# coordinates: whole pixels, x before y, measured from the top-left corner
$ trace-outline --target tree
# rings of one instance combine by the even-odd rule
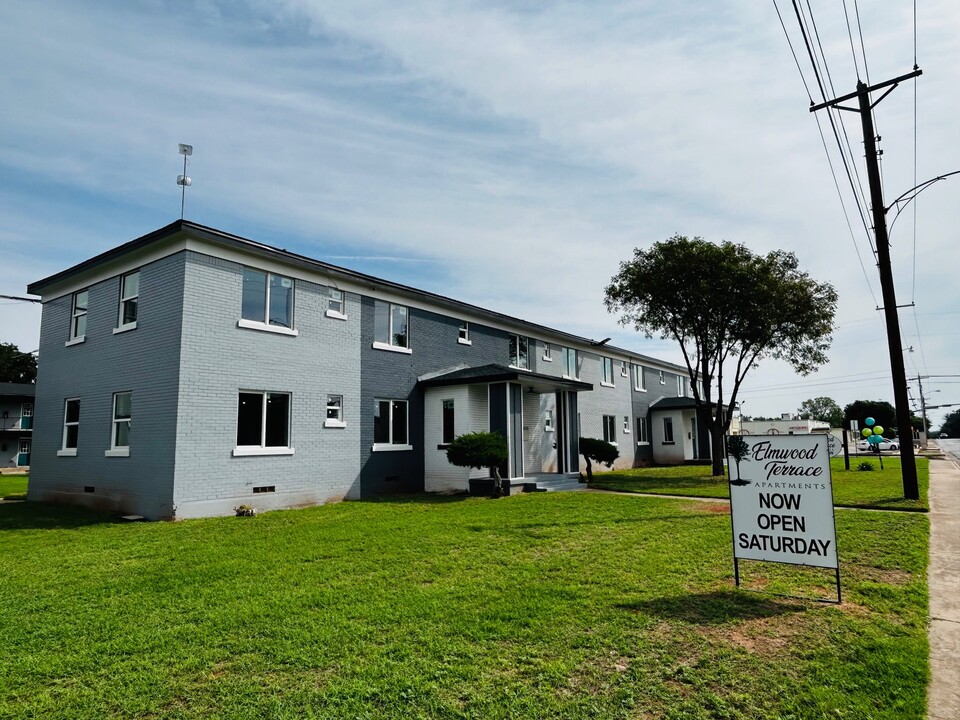
[[[889,433],[897,426],[896,410],[889,402],[878,400],[859,400],[845,406],[843,413],[845,427],[849,428],[849,423],[853,420],[857,421],[861,430],[865,427],[865,419],[871,417],[875,420],[875,424],[883,427],[887,436],[894,437]]]
[[[955,410],[946,416],[940,428],[939,435],[945,438],[956,438],[960,437],[960,410]]]
[[[750,448],[746,440],[740,435],[729,437],[727,444],[727,451],[730,457],[734,459],[737,471],[737,479],[730,478],[729,483],[738,486],[751,484],[751,481],[743,478],[740,468],[741,461],[749,461]]]
[[[745,375],[765,357],[786,360],[799,374],[807,374],[826,362],[838,294],[829,283],[818,283],[799,270],[797,258],[792,253],[776,250],[764,256],[756,255],[743,245],[726,242],[717,245],[701,239],[676,235],[666,241],[655,243],[649,250],[635,249],[633,259],[623,262],[604,293],[608,311],[621,313],[620,321],[651,337],[655,334],[678,341],[689,374],[696,405],[707,418],[711,438],[713,475],[723,475],[723,437],[729,428],[730,413]]]
[[[499,466],[507,461],[509,454],[507,440],[501,433],[477,432],[457,436],[446,449],[448,461],[452,464],[461,467],[467,467],[479,469],[489,468],[494,479],[493,497],[499,497],[503,495],[503,482],[499,472]]]
[[[601,439],[583,437],[579,439],[579,451],[584,457],[586,462],[587,482],[593,481],[591,460],[611,467],[615,461],[619,456],[619,449],[614,445]]]
[[[803,401],[798,411],[800,419],[809,419],[821,421],[829,423],[831,428],[839,428],[843,426],[844,414],[840,407],[832,398],[822,396]]]
[[[15,345],[11,343],[0,343],[0,382],[32,383],[36,381],[37,367],[37,360],[33,354],[23,352]]]

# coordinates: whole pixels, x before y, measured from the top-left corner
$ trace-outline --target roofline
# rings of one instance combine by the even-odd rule
[[[687,368],[674,363],[653,358],[634,351],[618,347],[478,306],[435,293],[345,268],[183,219],[179,219],[167,225],[91,258],[60,272],[29,284],[26,291],[33,295],[42,295],[43,291],[75,275],[99,268],[127,254],[184,233],[212,243],[240,249],[313,270],[319,269],[326,273],[368,285],[373,289],[389,289],[405,295],[423,298],[454,309],[462,309],[474,314],[491,318],[505,324],[520,326],[599,349],[604,348],[632,357],[643,358],[666,368],[673,368],[687,375]]]
[[[448,378],[447,376],[461,371],[452,371],[439,376],[419,381],[418,384],[423,387],[438,387],[462,385],[485,384],[518,381],[525,381],[530,384],[542,383],[566,388],[572,390],[588,392],[593,390],[593,384],[578,380],[574,380],[520,370],[513,371],[509,369],[496,374],[472,377],[460,377]]]

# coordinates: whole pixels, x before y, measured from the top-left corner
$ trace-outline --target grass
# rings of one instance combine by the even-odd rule
[[[28,480],[27,475],[12,475],[0,474],[0,499],[21,499],[26,497]]]
[[[493,500],[418,496],[379,502],[354,502],[257,516],[164,523],[120,524],[82,510],[27,503],[0,505],[0,635],[5,646],[0,671],[0,717],[5,718],[587,718],[923,718],[927,679],[927,516],[915,513],[837,513],[845,602],[840,607],[734,589],[729,518],[725,505],[609,494],[547,493]],[[746,561],[740,565],[747,586],[775,593],[831,596],[831,572]]]
[[[876,468],[869,472],[856,470],[863,458],[850,457],[851,470],[844,470],[843,458],[831,458],[834,502],[835,506],[906,510],[928,510],[929,460],[921,457],[916,459],[920,496],[920,500],[905,500],[903,494],[900,457],[884,457],[882,471],[876,458],[866,458]],[[595,473],[593,487],[610,490],[656,494],[729,499],[729,488],[726,477],[712,477],[710,466],[693,466],[653,467],[611,472]]]

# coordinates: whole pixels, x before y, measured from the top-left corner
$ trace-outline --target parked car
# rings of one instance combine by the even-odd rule
[[[885,439],[876,445],[881,451],[887,450],[894,451],[899,451],[899,442]],[[874,446],[866,440],[859,441],[857,446],[859,451],[874,451]]]

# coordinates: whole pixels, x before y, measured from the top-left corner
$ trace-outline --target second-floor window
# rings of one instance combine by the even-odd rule
[[[406,306],[376,300],[374,310],[374,338],[375,342],[387,348],[409,348],[409,312]]]
[[[118,329],[131,329],[136,327],[138,312],[139,282],[139,270],[121,277],[118,323]]]
[[[72,300],[71,324],[69,340],[82,340],[85,336],[88,307],[89,291],[86,289],[74,293]]]
[[[647,391],[644,371],[644,367],[641,365],[634,365],[634,389],[638,391]]]
[[[469,323],[466,321],[460,321],[458,332],[458,342],[461,344],[471,344]]]
[[[607,385],[613,385],[614,383],[613,362],[611,358],[604,357],[600,359],[602,363],[601,383]]]
[[[524,336],[516,335],[510,335],[509,342],[510,365],[517,368],[525,369],[529,369],[528,338]]]
[[[677,376],[677,396],[681,397],[685,396],[686,392],[685,391],[685,378],[682,376]]]
[[[336,316],[340,316],[345,315],[345,308],[344,295],[343,291],[335,288],[328,288],[328,311]]]
[[[575,349],[563,347],[562,351],[563,375],[566,377],[576,379],[579,377],[578,370],[578,363],[577,352]]]
[[[244,267],[243,276],[242,307],[242,318],[249,321],[282,328],[292,329],[294,320],[294,280],[288,277]]]

